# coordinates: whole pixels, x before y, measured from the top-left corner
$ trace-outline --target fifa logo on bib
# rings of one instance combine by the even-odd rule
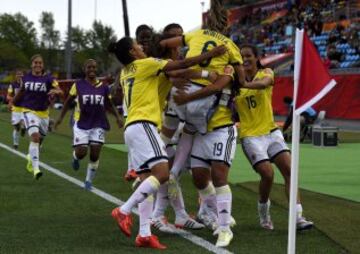
[[[45,83],[39,82],[25,82],[24,87],[25,85],[25,89],[29,91],[42,92],[47,92],[47,88]]]
[[[82,98],[83,104],[94,105],[104,105],[104,96],[100,95],[82,95]]]

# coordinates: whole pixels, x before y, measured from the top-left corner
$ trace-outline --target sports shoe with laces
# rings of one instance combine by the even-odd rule
[[[271,203],[269,199],[267,202],[268,203],[262,204],[263,203],[258,203],[258,213],[260,222],[260,226],[265,229],[272,230],[274,229],[273,223],[271,219],[270,212],[270,207]]]
[[[211,230],[216,230],[217,226],[217,215],[212,211],[208,209],[205,209],[205,212],[197,215],[195,220],[201,223]]]
[[[193,219],[189,216],[185,218],[180,217],[176,217],[175,223],[175,227],[178,228],[195,229],[202,229],[206,226],[202,224]]]
[[[309,221],[304,218],[305,217],[301,217],[297,219],[297,221],[296,226],[298,231],[308,230],[312,228],[314,224],[312,221]]]
[[[135,170],[136,169],[132,169],[128,170],[124,176],[124,179],[129,182],[132,181],[134,181],[138,176]]]
[[[33,170],[34,178],[37,180],[44,174],[40,171],[41,170],[36,168],[34,169]]]
[[[118,207],[113,209],[111,214],[114,219],[117,223],[121,231],[128,237],[130,237],[131,236],[132,220],[131,214],[127,215],[121,212],[120,207],[119,209]]]
[[[157,249],[163,250],[167,248],[166,246],[160,243],[157,237],[158,236],[153,235],[146,237],[141,237],[139,234],[136,238],[135,242],[135,246],[137,247],[141,247]]]
[[[30,154],[27,154],[26,159],[27,159],[27,163],[26,168],[29,173],[33,173],[33,170],[31,158]]]
[[[214,233],[214,235],[218,235],[218,238],[216,244],[217,247],[224,247],[228,246],[233,238],[233,234],[229,227],[228,228],[218,227],[218,228]]]
[[[169,233],[171,234],[175,233],[175,228],[171,225],[168,222],[165,216],[160,216],[162,217],[152,218],[151,223],[152,226],[160,231],[165,233]]]

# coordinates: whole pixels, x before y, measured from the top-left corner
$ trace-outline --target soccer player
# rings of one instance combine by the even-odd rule
[[[273,183],[274,173],[271,163],[272,162],[278,167],[285,181],[285,188],[287,197],[289,197],[291,167],[290,152],[284,140],[282,133],[274,122],[272,104],[272,93],[274,82],[274,72],[269,68],[265,68],[260,64],[258,52],[256,47],[251,45],[245,45],[241,47],[241,54],[244,59],[244,67],[246,75],[246,82],[240,91],[240,95],[236,97],[236,107],[241,123],[240,134],[243,151],[249,161],[256,172],[260,175],[258,211],[261,227],[266,229],[273,230],[274,226],[270,214],[270,201],[269,197],[271,189]],[[310,229],[313,225],[312,221],[307,221],[302,215],[303,209],[298,195],[297,208],[297,230]]]
[[[132,224],[131,211],[134,206],[139,205],[140,225],[139,233],[134,244],[139,247],[146,247],[160,249],[167,248],[159,242],[156,236],[152,235],[150,229],[150,219],[152,211],[152,202],[153,196],[162,184],[168,180],[169,176],[168,160],[164,145],[158,133],[157,129],[161,121],[161,114],[158,91],[159,87],[159,74],[162,72],[168,72],[189,67],[224,52],[224,47],[218,47],[199,56],[179,61],[169,61],[147,57],[140,46],[131,37],[124,37],[117,42],[109,44],[109,51],[115,54],[116,58],[125,66],[122,70],[120,79],[123,87],[128,113],[125,125],[125,142],[128,146],[133,164],[137,170],[142,182],[126,202],[120,207],[113,209],[112,214],[122,232],[127,236],[131,236],[131,228]]]
[[[181,37],[172,38],[162,42],[163,47],[173,47],[185,44],[189,47],[186,57],[190,57],[201,52],[206,51],[217,45],[227,45],[227,54],[205,61],[192,68],[197,69],[214,70],[225,79],[217,84],[208,88],[210,82],[205,79],[191,80],[192,85],[191,96],[180,90],[178,92],[185,101],[176,101],[180,104],[192,103],[185,106],[186,112],[177,111],[180,118],[186,115],[185,121],[193,124],[196,130],[206,135],[196,137],[193,143],[193,131],[186,130],[182,136],[177,150],[181,151],[181,155],[176,154],[174,164],[171,171],[177,177],[179,171],[183,166],[193,144],[191,155],[191,165],[194,181],[203,202],[209,209],[200,209],[206,211],[211,218],[209,225],[213,224],[218,220],[219,228],[214,232],[218,234],[217,246],[227,246],[234,237],[229,227],[231,219],[231,191],[227,181],[227,174],[233,155],[232,149],[236,147],[231,144],[236,136],[236,129],[234,129],[229,106],[232,95],[229,75],[224,75],[226,65],[230,63],[235,69],[241,84],[244,77],[242,66],[242,59],[238,48],[230,39],[225,36],[227,25],[227,16],[226,11],[218,0],[212,0],[209,15],[205,29],[201,29],[186,34]],[[203,119],[199,118],[200,111],[194,112],[193,118],[189,112],[199,101],[200,97],[203,102],[208,101],[212,107],[203,107]],[[211,156],[206,149],[211,146],[214,150]],[[220,96],[224,97],[220,104]],[[206,147],[203,154],[202,147]],[[196,128],[200,126],[202,130]],[[211,165],[211,175],[209,169]],[[198,217],[203,217],[201,213]]]
[[[15,74],[15,81],[9,85],[7,92],[8,107],[11,112],[11,122],[14,128],[13,131],[13,145],[14,149],[18,149],[19,143],[20,131],[22,136],[24,135],[25,131],[24,124],[22,118],[21,108],[13,104],[13,99],[15,95],[19,92],[21,79],[23,76],[23,71],[19,70],[17,70]]]
[[[61,113],[55,124],[55,128],[61,123],[72,102],[76,99],[77,103],[77,107],[74,114],[75,123],[73,127],[73,144],[74,148],[72,165],[74,170],[78,170],[80,166],[79,161],[87,155],[88,148],[90,151],[90,159],[87,168],[87,173],[84,185],[85,190],[91,190],[93,180],[99,167],[99,158],[102,146],[105,141],[105,131],[109,130],[110,128],[106,114],[106,107],[108,107],[115,116],[120,129],[122,126],[122,122],[116,110],[111,101],[109,87],[96,78],[97,70],[97,64],[95,59],[89,59],[85,61],[84,66],[85,78],[78,81],[73,84],[70,90],[68,97],[65,102]]]
[[[48,130],[49,120],[49,105],[51,97],[64,94],[61,89],[60,89],[56,80],[51,75],[44,72],[44,63],[41,55],[37,54],[31,58],[31,71],[22,77],[20,81],[21,84],[19,92],[14,96],[14,104],[20,107],[22,112],[22,116],[30,138],[29,151],[27,169],[29,172],[33,173],[35,179],[38,179],[43,175],[39,168],[39,148],[40,144],[46,135]]]

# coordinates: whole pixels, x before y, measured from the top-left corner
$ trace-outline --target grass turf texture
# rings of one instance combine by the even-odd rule
[[[114,205],[46,171],[44,177],[37,182],[25,170],[25,160],[1,149],[0,154],[1,169],[0,174],[0,226],[0,253],[127,253],[140,251],[133,247],[137,226],[136,219],[132,239],[127,239],[121,234],[109,214]],[[348,250],[355,254],[359,248],[357,228],[359,224],[358,213],[360,204],[310,192],[303,192],[303,198],[307,216],[314,219],[319,228],[297,235],[297,253],[344,253]],[[281,188],[275,186],[272,193],[273,201],[272,214],[276,229],[273,233],[259,229],[256,211],[256,183],[248,183],[232,185],[234,199],[233,204],[233,214],[238,223],[234,230],[234,240],[228,249],[236,253],[285,253],[287,242],[287,211]],[[123,200],[131,194],[130,186],[122,181],[122,177],[127,165],[125,153],[104,147],[101,158],[99,172],[94,182],[95,186]],[[85,177],[86,160],[82,162],[82,166],[79,172],[72,171],[70,166],[71,152],[71,138],[56,134],[50,134],[46,139],[40,160],[81,180]],[[179,237],[156,232],[162,242],[168,245],[168,253],[197,253],[204,250]],[[182,181],[185,199],[189,211],[195,213],[197,205],[197,195],[187,174]],[[0,121],[1,136],[0,142],[11,145],[11,127],[8,122]],[[193,232],[213,243],[215,239],[208,230]],[[20,151],[26,152],[28,143],[25,139],[21,139]],[[9,120],[9,114],[0,114],[0,118]],[[151,250],[141,250],[147,253],[158,253]]]

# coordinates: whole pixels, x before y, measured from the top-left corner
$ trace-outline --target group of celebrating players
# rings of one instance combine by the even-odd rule
[[[290,154],[281,132],[275,124],[271,105],[274,74],[272,70],[261,65],[256,47],[249,45],[237,46],[226,36],[227,22],[226,11],[218,0],[211,0],[211,8],[204,28],[184,34],[180,24],[168,24],[161,35],[154,34],[151,28],[145,25],[138,27],[135,40],[129,37],[125,37],[109,45],[108,51],[113,53],[122,65],[119,81],[124,95],[124,111],[127,119],[124,124],[112,102],[109,87],[96,79],[96,60],[88,59],[84,64],[85,78],[74,83],[55,126],[59,125],[74,100],[77,106],[74,113],[73,140],[74,151],[72,165],[75,170],[79,169],[80,163],[90,149],[88,168],[84,187],[90,191],[99,165],[99,157],[102,145],[105,141],[105,131],[110,128],[106,115],[106,108],[116,117],[118,126],[124,126],[125,143],[128,147],[128,171],[125,179],[136,178],[135,191],[122,206],[113,209],[112,214],[120,229],[126,236],[130,236],[133,223],[131,215],[132,208],[139,207],[139,232],[135,242],[135,246],[162,249],[167,249],[151,231],[151,225],[163,232],[173,233],[177,230],[166,221],[164,214],[169,203],[173,208],[176,216],[175,227],[194,229],[210,228],[217,237],[216,246],[227,247],[233,238],[231,228],[237,224],[231,214],[232,194],[228,181],[228,174],[235,154],[237,134],[234,118],[240,118],[240,138],[243,151],[254,169],[260,176],[258,210],[261,227],[270,230],[274,229],[270,214],[270,193],[274,175],[271,161],[277,166],[284,178],[286,193],[288,197],[290,182]],[[19,119],[23,119],[30,138],[29,152],[27,169],[38,179],[42,174],[39,168],[39,145],[47,133],[49,96],[63,94],[57,83],[50,75],[45,75],[41,56],[37,55],[32,59],[32,71],[18,79],[17,93],[13,86],[9,92],[14,114],[19,112]],[[196,219],[191,218],[186,211],[179,181],[180,175],[188,169],[191,171],[192,178],[199,195],[200,204]],[[297,209],[297,229],[302,230],[311,228],[314,224],[302,217],[302,206],[298,196]],[[14,131],[14,145],[18,146],[18,127]],[[13,120],[14,127],[18,122]]]

